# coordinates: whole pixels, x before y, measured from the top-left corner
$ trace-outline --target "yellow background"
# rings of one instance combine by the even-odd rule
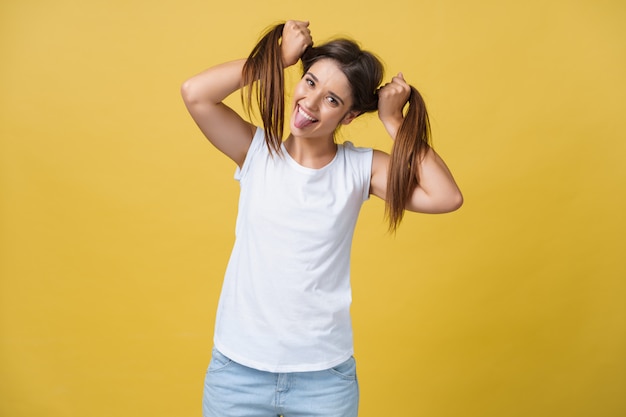
[[[382,202],[371,200],[365,205],[357,227],[353,251],[354,320],[362,396],[360,416],[575,417],[626,415],[626,160],[626,4],[622,1],[423,1],[291,1],[4,0],[0,7],[0,416],[199,416],[203,374],[209,359],[215,307],[233,237],[238,187],[232,178],[234,166],[207,143],[186,113],[178,91],[183,80],[210,65],[245,56],[266,26],[288,18],[309,19],[314,39],[321,41],[337,34],[353,37],[383,58],[390,76],[399,71],[425,95],[431,113],[435,146],[452,169],[465,195],[465,206],[453,215],[409,215],[395,238],[386,234]],[[389,150],[390,143],[375,116],[365,117],[342,130],[342,139]]]

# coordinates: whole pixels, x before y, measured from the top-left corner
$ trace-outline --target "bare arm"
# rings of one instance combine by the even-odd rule
[[[445,163],[433,149],[429,147],[420,163],[419,170],[420,183],[415,188],[406,207],[409,211],[425,213],[444,213],[453,211],[461,207],[463,200],[461,193]],[[375,149],[373,157],[371,185],[371,193],[382,199],[386,199],[387,179],[387,174],[389,163],[389,154]]]
[[[214,146],[240,166],[242,165],[255,132],[255,127],[223,103],[224,99],[242,87],[242,71],[245,60],[241,59],[215,66],[189,79],[182,85],[181,93],[186,106],[192,117],[203,133]]]
[[[443,213],[453,211],[459,208],[463,202],[463,197],[450,171],[443,160],[432,148],[428,147],[423,154],[418,168],[419,184],[415,187],[405,209],[415,212],[430,213]],[[379,91],[379,117],[390,136],[394,140],[403,119],[402,110],[408,99],[410,88],[400,73]],[[387,177],[390,156],[384,152],[376,150],[373,157],[371,184],[371,193],[382,199],[386,199]]]
[[[248,150],[256,129],[254,125],[246,121],[238,114],[223,103],[224,99],[244,86],[242,72],[246,60],[241,59],[212,67],[186,81],[182,86],[181,93],[188,110],[194,120],[204,134],[213,145],[239,165],[243,164]],[[283,28],[280,48],[284,67],[288,67],[297,63],[305,49],[313,43],[308,26],[309,22],[293,21],[287,21]]]

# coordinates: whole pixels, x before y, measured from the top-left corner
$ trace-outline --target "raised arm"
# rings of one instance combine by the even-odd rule
[[[241,59],[212,67],[184,82],[181,89],[182,97],[189,112],[196,123],[203,133],[214,146],[240,166],[242,165],[255,131],[255,126],[245,120],[233,110],[223,103],[224,99],[242,87],[242,71],[245,61]]]
[[[442,213],[454,211],[462,205],[463,197],[450,171],[442,159],[431,147],[426,146],[420,156],[417,170],[419,182],[411,192],[405,208],[410,211],[426,213]],[[403,109],[410,95],[410,87],[405,81],[401,73],[379,91],[379,117],[392,139],[395,139],[403,119]],[[387,153],[375,150],[373,158],[371,185],[371,193],[382,199],[387,200],[387,179],[389,168],[390,157]]]
[[[240,166],[244,161],[256,128],[223,103],[224,99],[244,86],[245,82],[251,82],[248,77],[244,77],[243,72],[246,65],[246,60],[242,59],[215,66],[191,78],[184,83],[181,89],[183,99],[193,119],[210,142]],[[276,33],[280,38],[280,44],[278,52],[280,67],[284,68],[296,64],[307,47],[313,43],[308,27],[309,23],[300,21],[288,21],[284,25],[276,26],[272,33]],[[253,74],[252,78],[259,80],[258,75],[266,70],[260,69],[273,59],[259,43],[253,52],[254,58],[249,58]],[[264,37],[266,41],[273,38]],[[284,94],[283,90],[276,94]],[[274,79],[270,76],[270,81]]]

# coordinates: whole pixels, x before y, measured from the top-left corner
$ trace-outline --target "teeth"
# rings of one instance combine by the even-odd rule
[[[317,120],[310,116],[305,112],[304,111],[299,105],[298,107],[298,112],[306,119],[312,122],[314,122]]]

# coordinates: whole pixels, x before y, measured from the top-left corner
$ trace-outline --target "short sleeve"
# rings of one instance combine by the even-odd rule
[[[356,147],[350,142],[344,142],[344,148],[348,163],[354,168],[362,186],[362,200],[365,201],[369,199],[373,156],[373,148]]]
[[[246,155],[242,167],[237,166],[234,176],[234,180],[240,181],[245,178],[245,177],[249,171],[249,167],[252,162],[257,154],[264,149],[265,143],[265,137],[263,129],[259,127],[257,127],[256,131]]]

